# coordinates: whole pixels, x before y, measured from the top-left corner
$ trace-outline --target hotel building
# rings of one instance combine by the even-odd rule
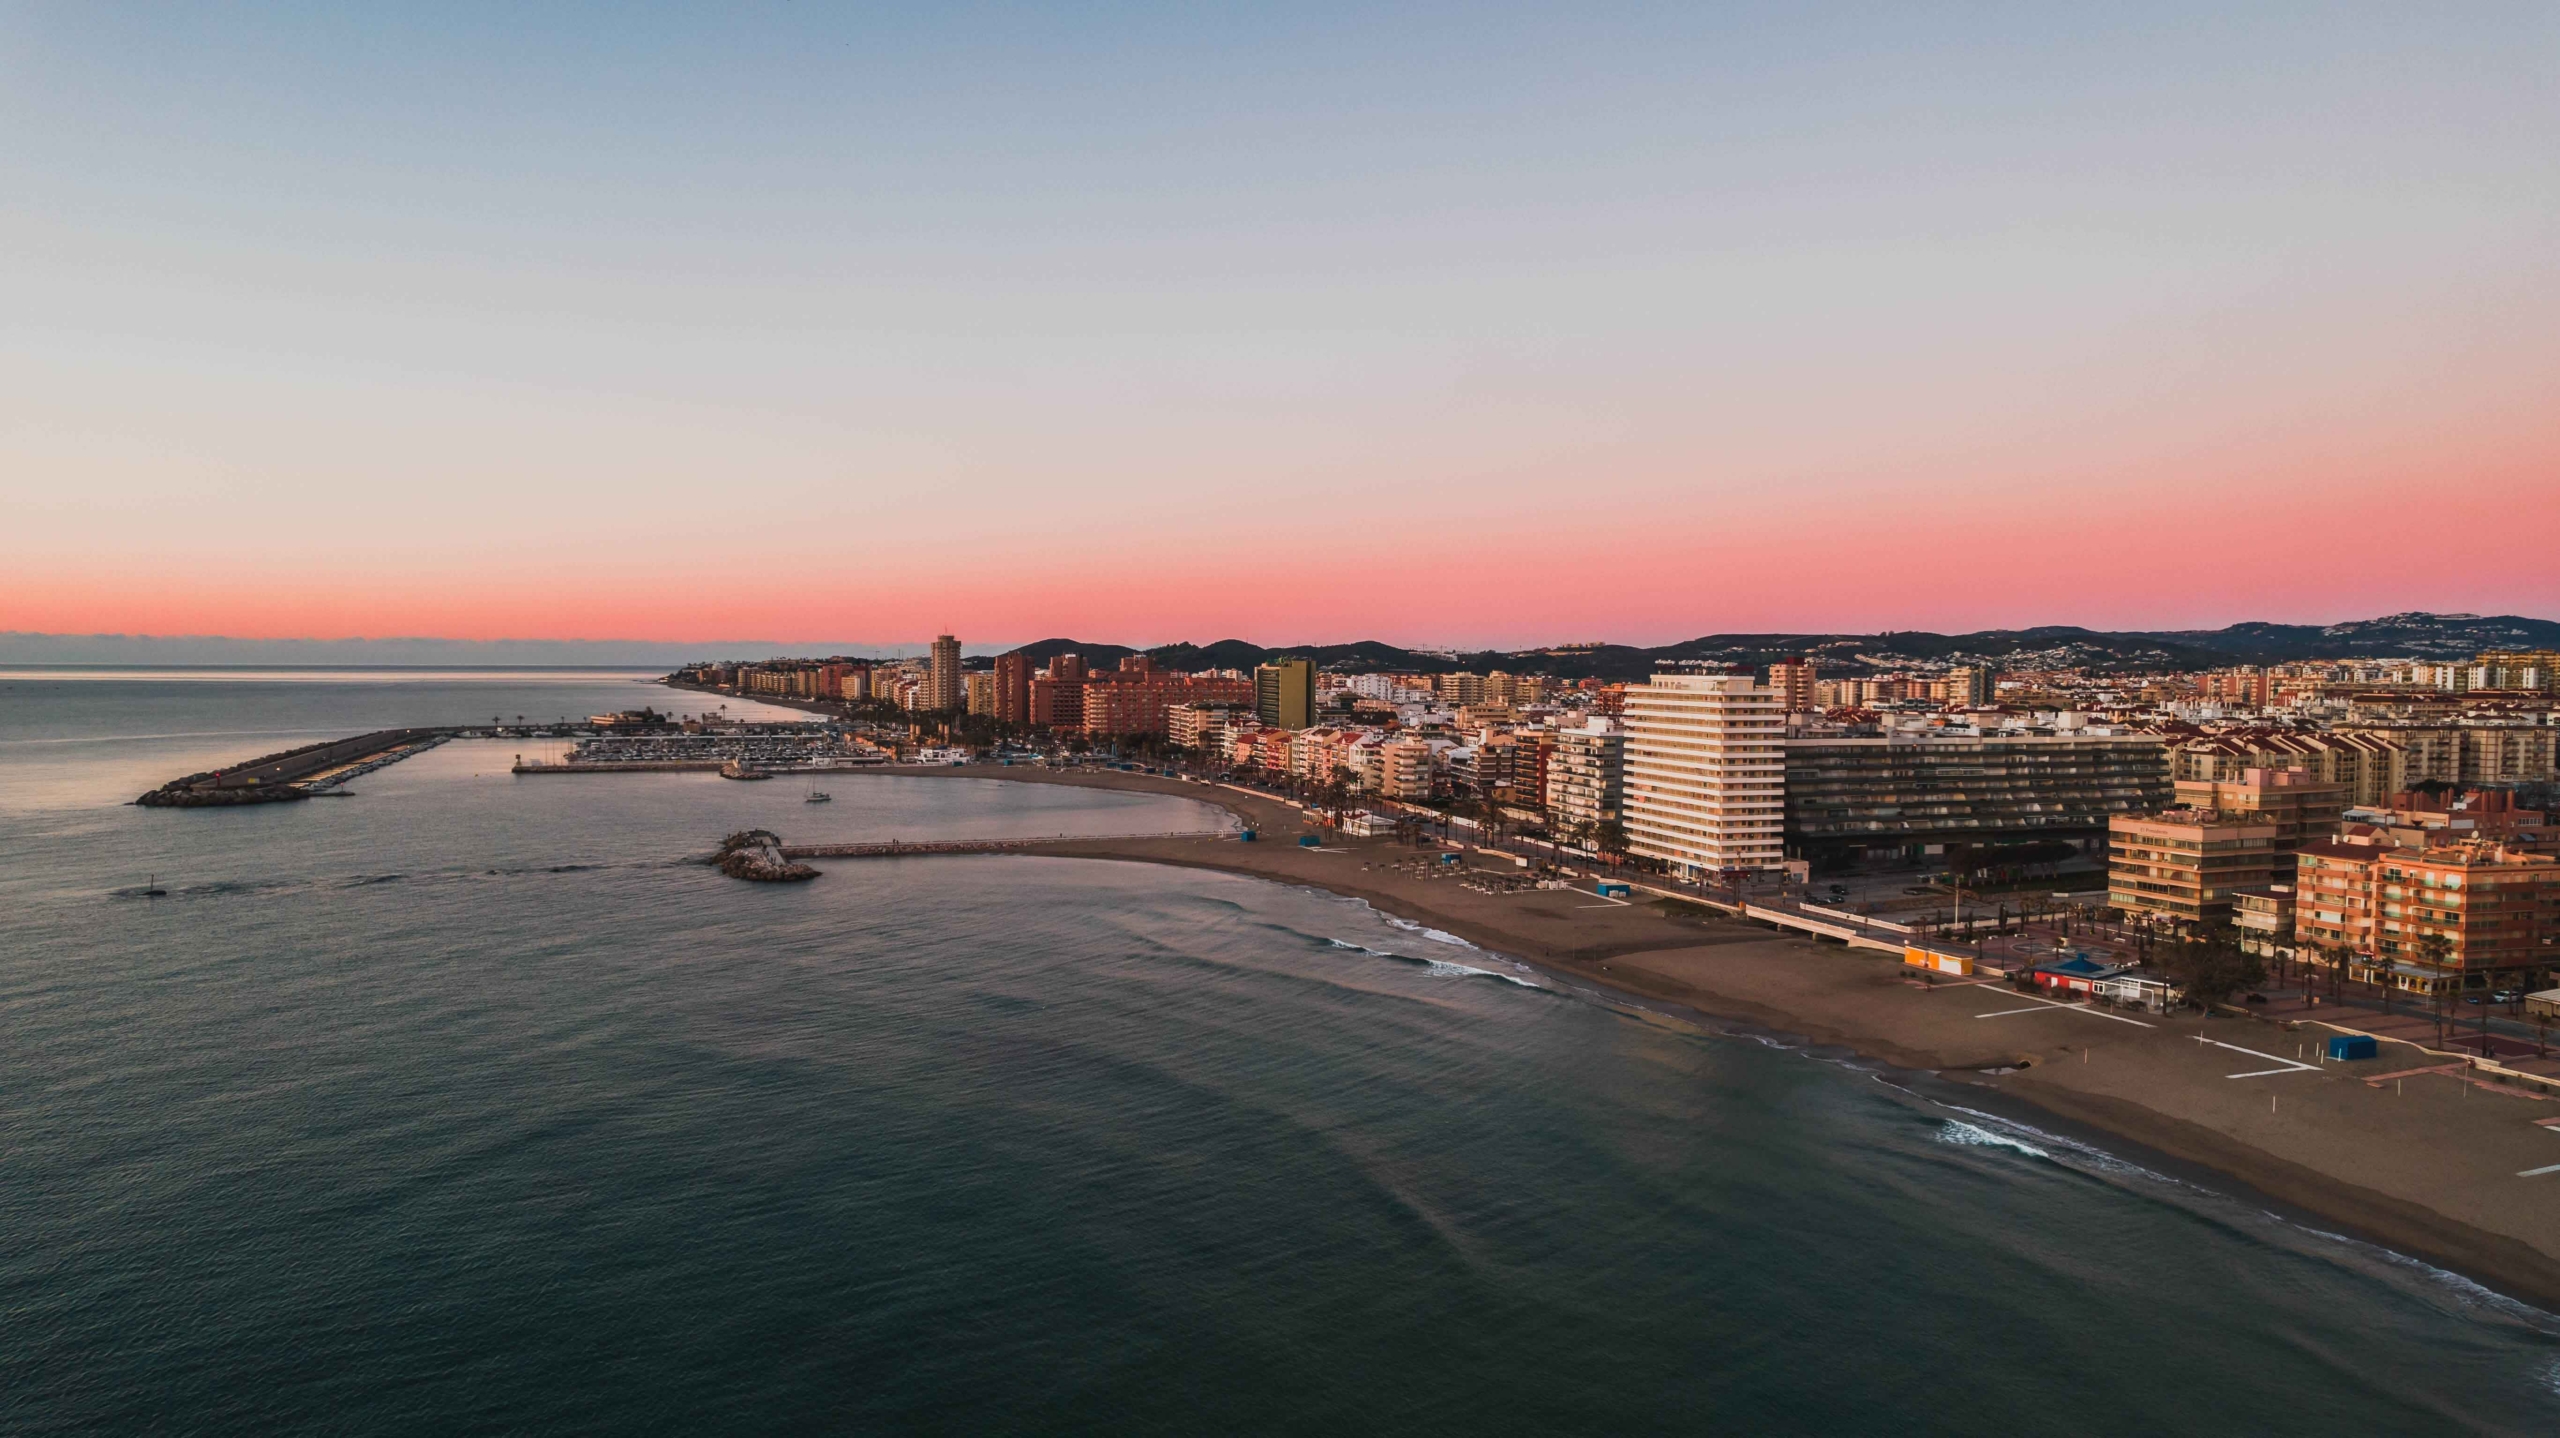
[[[1727,869],[1775,869],[1783,864],[1786,763],[1785,713],[1777,693],[1745,676],[1658,674],[1647,685],[1627,687],[1625,698],[1625,820],[1632,854],[1664,861],[1674,873],[1692,876]]]

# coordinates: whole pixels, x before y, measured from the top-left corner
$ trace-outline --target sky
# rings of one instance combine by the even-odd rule
[[[2560,615],[2560,6],[2511,4],[1267,6],[120,6],[0,2],[0,631],[685,640],[723,635],[1314,641],[1503,646],[1728,632],[2325,622],[2413,609]]]

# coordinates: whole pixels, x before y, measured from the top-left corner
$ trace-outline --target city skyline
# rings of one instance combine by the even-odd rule
[[[660,638],[1013,631],[1147,635],[1176,612],[1193,634],[1521,647],[1589,635],[1656,644],[1706,631],[2190,627],[2427,609],[2551,613],[2553,581],[2478,552],[2560,542],[2560,176],[2549,7],[1902,11],[1757,12],[1643,4],[1597,11],[937,12],[928,16],[467,11],[140,17],[35,7],[0,18],[7,327],[0,345],[0,496],[12,518],[0,628],[53,633]],[[1380,614],[1387,587],[1428,586],[1435,602]]]

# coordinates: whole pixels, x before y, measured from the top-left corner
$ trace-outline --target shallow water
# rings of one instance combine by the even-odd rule
[[[0,679],[0,1327],[0,1431],[1065,1431],[2548,1432],[2560,1419],[2560,1324],[2435,1271],[1991,1114],[1959,1111],[1857,1061],[1698,1029],[1558,990],[1533,972],[1334,896],[1197,871],[1024,857],[840,862],[807,886],[740,885],[685,860],[742,823],[813,838],[1217,828],[1216,811],[1181,800],[971,780],[839,776],[831,806],[702,774],[514,779],[509,745],[455,743],[356,781],[357,798],[229,811],[143,811],[118,801],[276,729],[317,734],[501,712],[583,712],[666,696],[584,678],[529,682],[497,708],[419,686]]]

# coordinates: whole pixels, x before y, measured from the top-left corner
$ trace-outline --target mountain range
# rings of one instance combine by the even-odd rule
[[[2560,648],[2560,622],[2516,616],[2408,613],[2322,626],[2248,622],[2213,630],[2100,631],[2066,625],[1961,633],[1716,633],[1657,648],[1611,644],[1459,653],[1408,649],[1379,641],[1268,647],[1237,639],[1138,647],[1056,637],[1018,648],[1041,664],[1060,652],[1080,652],[1090,667],[1109,667],[1140,651],[1171,669],[1248,668],[1279,655],[1302,655],[1341,672],[1533,671],[1564,678],[1639,679],[1667,660],[1759,666],[1797,654],[1812,657],[1824,673],[1856,675],[1922,662],[1977,661],[2006,668],[2081,668],[2104,672],[2180,670],[2314,658],[2464,658],[2492,648]],[[663,669],[702,659],[832,655],[886,657],[921,653],[922,644],[537,640],[468,641],[430,638],[265,640],[208,636],[62,635],[0,631],[0,663],[69,665],[340,666],[603,666]]]
[[[1139,652],[1170,669],[1247,668],[1281,655],[1307,657],[1336,672],[1436,672],[1502,670],[1610,680],[1643,678],[1665,662],[1684,661],[1759,666],[1797,655],[1812,657],[1822,672],[1857,675],[1920,662],[1978,662],[2005,668],[2078,668],[2103,672],[2185,670],[2308,659],[2401,658],[2461,660],[2489,648],[2560,648],[2560,622],[2523,617],[2411,613],[2323,626],[2246,622],[2217,630],[2099,631],[2073,626],[2044,626],[1953,634],[1901,630],[1872,634],[1768,633],[1713,634],[1658,648],[1616,645],[1460,653],[1409,650],[1377,641],[1270,647],[1232,639],[1207,644],[1179,643],[1146,649],[1053,637],[1016,650],[1043,664],[1059,653],[1079,653],[1089,668],[1108,668]]]

